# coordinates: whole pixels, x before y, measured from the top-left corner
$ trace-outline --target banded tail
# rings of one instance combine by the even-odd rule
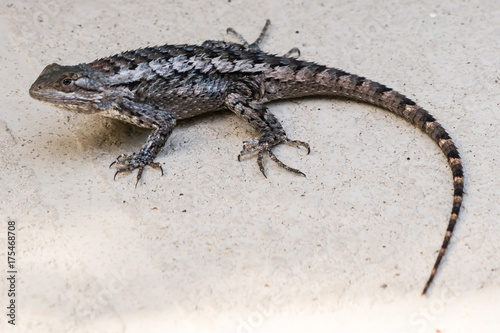
[[[452,172],[454,192],[452,209],[444,239],[433,268],[421,295],[425,295],[435,276],[448,246],[459,215],[463,198],[464,180],[462,162],[457,148],[447,132],[428,111],[418,105],[414,102],[403,95],[383,85],[355,75],[348,74],[342,75],[345,72],[339,71],[338,81],[336,85],[337,94],[342,96],[369,103],[386,109],[402,117],[417,127],[429,136],[440,148],[446,157]]]
[[[447,158],[453,177],[454,196],[452,209],[444,239],[433,268],[421,295],[425,295],[435,276],[448,246],[459,215],[463,198],[464,180],[462,162],[457,148],[447,132],[430,113],[405,96],[381,84],[356,75],[350,74],[340,70],[310,63],[301,63],[297,60],[295,64],[299,66],[304,65],[303,69],[298,68],[295,77],[296,82],[300,82],[315,86],[314,90],[320,95],[340,96],[368,103],[388,110],[400,116],[416,126],[430,137],[436,143]],[[295,86],[292,90],[296,90],[300,87]],[[311,95],[310,91],[304,95]]]

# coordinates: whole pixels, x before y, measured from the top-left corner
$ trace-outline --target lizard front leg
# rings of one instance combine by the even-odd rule
[[[148,136],[147,140],[138,153],[125,154],[119,155],[116,159],[110,166],[115,166],[117,170],[114,177],[120,173],[125,173],[138,169],[136,187],[141,177],[144,169],[147,165],[160,169],[163,176],[163,172],[160,163],[153,161],[165,144],[176,124],[176,120],[168,111],[157,108],[147,104],[135,102],[129,100],[118,103],[119,114],[118,118],[139,126],[153,129],[153,132]]]
[[[226,93],[225,102],[227,108],[245,120],[256,130],[260,133],[260,138],[247,141],[244,142],[243,149],[238,156],[238,160],[245,156],[257,154],[257,163],[262,174],[266,177],[263,161],[264,154],[266,154],[281,167],[287,170],[300,175],[305,176],[305,174],[299,170],[288,166],[279,160],[272,151],[272,148],[280,144],[284,143],[298,147],[305,147],[309,155],[310,148],[308,143],[296,140],[292,140],[288,138],[282,126],[274,115],[270,113],[267,107],[258,101],[259,95],[258,85],[252,81],[240,80],[229,87]]]

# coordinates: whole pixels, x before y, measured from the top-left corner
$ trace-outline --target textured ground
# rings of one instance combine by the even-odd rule
[[[0,155],[0,220],[18,222],[18,332],[305,332],[474,332],[498,332],[500,250],[497,239],[500,233],[499,108],[500,7],[494,0],[474,1],[332,1],[191,1],[93,1],[10,1],[0,0]],[[281,55],[296,45],[304,58],[356,73],[398,89],[431,111],[455,139],[463,155],[467,185],[463,212],[443,265],[427,298],[420,295],[442,241],[452,201],[451,175],[445,159],[432,141],[404,121],[380,109],[348,101],[317,99],[278,103],[271,106],[291,137],[309,142],[314,150],[309,156],[286,146],[276,150],[283,161],[306,172],[307,178],[294,176],[268,163],[268,179],[263,179],[254,160],[236,162],[243,141],[255,135],[244,123],[229,113],[209,115],[181,123],[158,158],[166,172],[162,178],[156,170],[146,170],[143,184],[134,189],[134,175],[119,177],[115,182],[108,166],[119,153],[137,151],[149,132],[116,121],[59,110],[31,99],[27,90],[47,63],[76,64],[137,47],[167,43],[200,43],[207,39],[223,39],[229,25],[251,40],[257,36],[267,17],[273,24],[262,48]],[[7,306],[6,259],[0,261],[0,308]],[[0,231],[0,257],[6,258],[6,222]],[[13,331],[2,316],[0,331]]]

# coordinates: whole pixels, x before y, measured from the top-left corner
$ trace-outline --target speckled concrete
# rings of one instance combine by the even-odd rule
[[[18,306],[18,332],[499,332],[497,315],[500,304],[499,193],[500,73],[500,8],[495,1],[324,1],[192,1],[92,1],[10,1],[0,0],[0,191],[0,218],[17,221]],[[146,170],[143,183],[135,189],[134,174],[114,179],[108,166],[118,154],[138,150],[149,132],[96,116],[77,115],[31,100],[27,90],[47,63],[73,64],[143,46],[167,43],[200,43],[207,39],[224,39],[229,25],[252,41],[268,17],[273,24],[263,49],[282,54],[297,45],[303,58],[356,73],[396,88],[428,109],[452,134],[463,155],[467,185],[463,212],[447,255],[428,297],[419,296],[442,241],[452,203],[451,174],[444,157],[432,141],[404,121],[380,109],[346,100],[314,99],[272,104],[271,108],[292,138],[310,142],[313,150],[310,155],[286,146],[275,150],[284,162],[305,172],[308,178],[297,177],[268,162],[268,180],[262,177],[254,159],[237,163],[241,142],[255,136],[244,123],[229,113],[213,114],[180,123],[158,159],[166,172],[162,178],[156,170]],[[0,233],[0,308],[6,308],[6,230]],[[2,315],[0,331],[14,332]]]

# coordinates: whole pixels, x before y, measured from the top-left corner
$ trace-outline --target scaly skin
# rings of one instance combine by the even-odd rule
[[[30,95],[34,98],[76,112],[91,114],[95,113],[152,129],[152,132],[138,153],[120,155],[112,164],[117,168],[116,174],[138,169],[137,183],[146,165],[162,169],[154,159],[164,146],[178,120],[193,117],[203,113],[229,109],[247,122],[260,134],[259,138],[246,141],[238,158],[256,154],[259,168],[265,177],[263,158],[267,155],[282,168],[300,175],[304,174],[280,161],[272,152],[273,147],[285,143],[310,150],[308,143],[289,139],[280,123],[264,104],[270,101],[312,96],[340,96],[376,105],[400,116],[420,129],[436,142],[447,158],[453,174],[454,197],[452,211],[443,243],[434,266],[422,294],[426,293],[433,280],[447,248],[459,214],[463,197],[464,181],[461,158],[455,145],[443,127],[425,110],[403,95],[379,83],[337,69],[295,59],[291,55],[299,51],[295,48],[282,57],[263,52],[259,46],[269,26],[269,19],[258,39],[251,45],[232,29],[227,30],[239,38],[242,43],[232,43],[220,41],[207,41],[200,45],[166,45],[129,51],[89,63],[72,66],[48,65],[30,88]]]

